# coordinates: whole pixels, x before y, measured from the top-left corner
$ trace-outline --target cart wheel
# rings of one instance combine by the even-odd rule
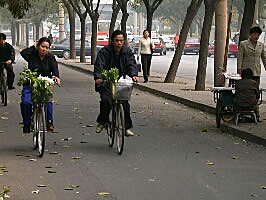
[[[221,113],[222,111],[222,104],[221,100],[218,100],[216,104],[216,127],[219,128],[220,128],[222,115]]]

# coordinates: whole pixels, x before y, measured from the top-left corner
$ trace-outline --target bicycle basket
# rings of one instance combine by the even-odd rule
[[[133,89],[133,84],[131,83],[127,83],[119,82],[117,83],[112,83],[111,86],[111,93],[112,99],[121,100],[130,100],[131,98],[132,91]]]

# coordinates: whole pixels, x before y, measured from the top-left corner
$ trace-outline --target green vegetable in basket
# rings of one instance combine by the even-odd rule
[[[117,68],[113,68],[109,70],[103,70],[102,75],[103,79],[107,81],[107,82],[111,82],[116,83],[118,81],[119,75],[119,70]]]
[[[47,99],[52,98],[53,94],[52,87],[50,83],[49,82],[38,77],[37,76],[37,72],[33,72],[29,69],[26,66],[23,71],[20,74],[20,78],[18,82],[19,87],[20,86],[24,84],[30,84],[31,86],[31,90],[32,98],[33,102],[44,103],[46,103]]]

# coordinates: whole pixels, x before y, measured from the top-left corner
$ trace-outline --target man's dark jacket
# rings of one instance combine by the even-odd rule
[[[13,46],[6,42],[4,46],[0,48],[0,62],[5,62],[9,60],[13,61],[12,62],[12,64],[15,60],[15,51],[13,47]]]
[[[257,100],[258,100],[260,96],[259,89],[257,82],[251,79],[244,79],[236,82],[235,88],[235,92],[234,103],[237,109],[241,109],[252,110],[257,104]]]
[[[95,80],[99,79],[103,79],[102,78],[101,72],[102,73],[104,69],[109,70],[114,67],[114,52],[113,45],[107,45],[100,50],[97,57],[96,61],[94,65],[94,71],[93,75]],[[133,53],[129,48],[124,45],[121,49],[120,52],[120,68],[121,72],[118,74],[127,75],[130,77],[136,76],[138,75],[138,71],[136,61]]]

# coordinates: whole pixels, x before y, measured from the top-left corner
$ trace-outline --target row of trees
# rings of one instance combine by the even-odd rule
[[[165,79],[166,83],[174,82],[181,58],[187,36],[191,27],[193,21],[197,21],[201,28],[201,45],[199,55],[198,66],[195,89],[198,90],[205,90],[205,83],[207,60],[209,39],[215,11],[218,0],[191,0],[190,3],[185,0],[136,0],[132,1],[126,0],[113,0],[112,6],[113,10],[109,33],[111,34],[114,30],[115,21],[120,10],[122,11],[121,29],[125,31],[128,14],[127,7],[129,3],[133,8],[137,10],[145,8],[145,11],[147,15],[147,28],[150,32],[152,28],[152,20],[154,15],[160,16],[161,19],[168,20],[177,25],[182,21],[183,23],[179,36],[179,42],[169,69]],[[75,15],[78,15],[81,23],[81,51],[80,62],[85,62],[85,23],[87,15],[91,18],[92,24],[92,30],[91,45],[92,49],[91,64],[95,64],[96,56],[97,24],[100,14],[99,7],[101,0],[57,0],[39,1],[38,3],[34,0],[24,0],[26,5],[23,12],[21,11],[15,16],[19,16],[28,9],[25,16],[28,18],[37,16],[35,23],[37,25],[42,20],[47,18],[51,13],[55,7],[53,3],[63,2],[67,10],[70,23],[70,40],[71,58],[75,58],[75,44],[74,40],[75,36]],[[251,26],[253,21],[256,1],[244,0],[228,0],[230,8],[232,4],[237,9],[241,20],[241,24],[240,41],[248,38],[248,31]],[[195,20],[198,12],[204,10],[204,14],[201,15]],[[15,2],[14,0],[12,1],[6,1],[5,6],[9,2]],[[40,9],[42,8],[47,8],[46,12]],[[29,10],[29,3],[31,3],[32,8]],[[262,0],[256,0],[261,4]],[[40,6],[41,2],[45,5]],[[10,10],[14,15],[14,11]],[[158,15],[159,12],[162,16]]]

